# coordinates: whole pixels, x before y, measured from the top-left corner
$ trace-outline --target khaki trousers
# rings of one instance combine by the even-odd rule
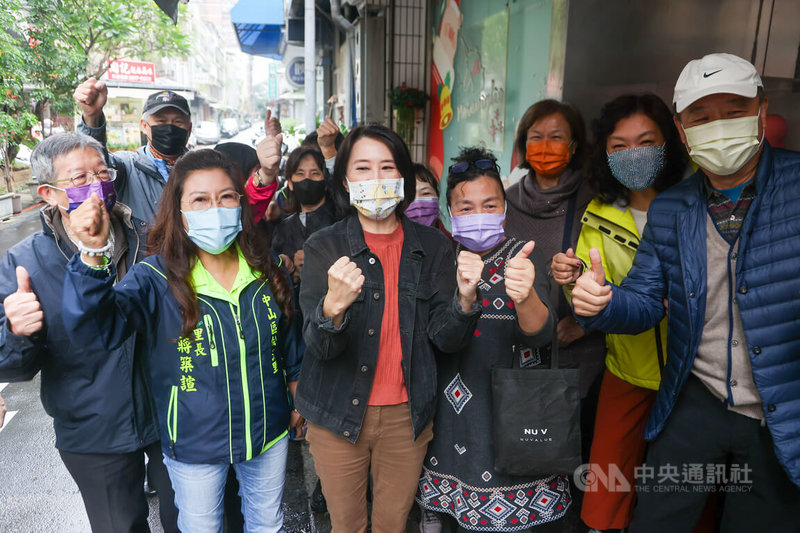
[[[414,442],[408,403],[390,406],[368,406],[358,439],[355,444],[321,427],[309,422],[306,436],[327,503],[332,525],[332,533],[364,533],[367,527],[367,508],[366,497],[369,475],[373,482],[373,494],[371,532],[376,533],[400,533],[405,531],[408,514],[414,500],[428,444],[433,437],[432,423],[428,424]]]

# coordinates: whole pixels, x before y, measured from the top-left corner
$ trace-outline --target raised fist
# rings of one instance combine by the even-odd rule
[[[90,127],[94,127],[98,126],[100,117],[108,96],[108,89],[104,81],[91,77],[78,86],[73,93],[74,100],[78,103],[82,110],[85,123]]]

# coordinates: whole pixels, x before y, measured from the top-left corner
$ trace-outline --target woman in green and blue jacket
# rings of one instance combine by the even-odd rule
[[[66,327],[74,341],[102,349],[112,349],[134,332],[148,339],[148,362],[161,431],[163,454],[176,495],[180,530],[194,532],[221,532],[223,491],[228,467],[232,464],[239,480],[247,531],[283,532],[283,518],[280,505],[286,462],[288,427],[298,427],[303,421],[291,408],[289,395],[294,393],[300,363],[296,348],[298,328],[293,328],[291,286],[255,231],[236,166],[224,156],[211,150],[199,150],[185,155],[176,163],[160,202],[159,211],[148,242],[152,255],[131,269],[122,281],[114,286],[113,270],[103,255],[108,243],[108,217],[100,201],[93,197],[96,209],[82,210],[75,225],[82,252],[71,259],[66,278],[63,309]]]

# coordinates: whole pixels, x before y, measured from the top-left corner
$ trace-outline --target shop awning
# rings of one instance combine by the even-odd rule
[[[282,30],[284,23],[284,8],[282,0],[241,0],[232,8],[230,14],[242,51],[249,54],[262,56],[274,59],[281,59],[281,52]]]

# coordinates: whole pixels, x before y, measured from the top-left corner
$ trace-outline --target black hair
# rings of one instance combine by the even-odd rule
[[[553,99],[544,99],[530,106],[525,112],[519,122],[516,133],[514,148],[517,152],[520,161],[519,166],[528,169],[532,168],[526,159],[527,143],[527,137],[528,131],[535,123],[541,119],[554,114],[562,115],[570,127],[572,140],[576,152],[571,156],[568,168],[578,169],[584,166],[587,148],[587,140],[585,122],[580,112],[574,107],[569,104],[563,103]]]
[[[424,164],[413,162],[413,168],[415,179],[423,182],[431,186],[434,190],[437,196],[440,196],[439,186],[439,182],[434,173]]]
[[[402,138],[394,131],[382,125],[373,124],[354,127],[345,138],[338,151],[334,168],[332,181],[330,187],[338,214],[342,217],[350,212],[355,212],[349,201],[349,194],[344,185],[347,168],[352,150],[355,143],[363,138],[369,138],[380,142],[387,146],[392,154],[397,171],[402,177],[404,181],[404,198],[395,209],[396,214],[402,214],[407,206],[415,199],[416,189],[416,182],[409,150]]]
[[[315,148],[320,149],[318,141],[318,134],[315,130],[306,136],[302,142],[300,146],[310,146]],[[345,138],[343,134],[339,131],[336,136],[334,141],[334,145],[337,151],[338,152],[341,145]]]
[[[242,229],[236,239],[242,254],[250,266],[260,274],[260,279],[268,283],[280,307],[288,319],[293,313],[292,289],[286,276],[273,260],[273,256],[253,222],[249,203],[245,195],[245,184],[238,165],[220,152],[208,148],[188,152],[178,159],[163,190],[154,222],[147,239],[148,253],[161,255],[165,266],[169,287],[179,306],[182,317],[181,335],[188,336],[197,323],[199,316],[198,299],[190,275],[197,257],[198,248],[183,228],[181,201],[185,182],[197,170],[220,169],[228,176],[240,198]]]
[[[323,156],[319,150],[309,145],[305,146],[301,145],[290,153],[284,168],[284,175],[288,184],[292,176],[297,170],[302,161],[307,157],[312,157],[319,169],[323,174],[323,181],[325,170],[325,161]],[[299,212],[301,209],[300,205],[292,191],[287,184],[283,191],[286,201],[286,207],[289,212]]]
[[[608,138],[614,131],[619,121],[641,112],[656,123],[665,139],[665,161],[663,169],[656,178],[653,186],[656,191],[661,192],[680,181],[686,168],[688,156],[674,123],[671,110],[658,96],[650,93],[636,95],[632,94],[620,96],[602,106],[599,118],[593,121],[592,127],[594,140],[594,146],[592,156],[592,182],[602,201],[609,204],[620,202],[627,206],[630,198],[630,191],[613,176],[609,167],[606,143]]]
[[[485,149],[480,147],[468,147],[462,148],[458,156],[451,159],[455,163],[467,162],[471,165],[463,172],[453,173],[448,171],[446,194],[447,205],[450,207],[452,192],[458,184],[475,180],[481,177],[487,177],[496,180],[501,191],[503,199],[506,200],[506,194],[499,171],[499,167],[496,162],[497,160],[491,151]],[[489,159],[495,163],[495,167],[487,169],[481,169],[472,164],[477,160]]]
[[[214,148],[214,150],[221,153],[227,157],[237,165],[245,181],[250,177],[250,173],[255,166],[260,166],[256,150],[252,147],[243,143],[233,142],[218,143]]]

